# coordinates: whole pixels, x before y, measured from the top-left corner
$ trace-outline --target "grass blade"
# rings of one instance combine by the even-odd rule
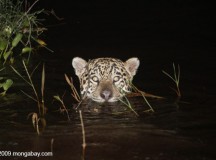
[[[176,85],[176,89],[173,89],[176,93],[178,97],[181,97],[181,92],[179,87],[180,79],[180,67],[178,64],[178,69],[177,71],[174,63],[173,64],[173,76],[172,76],[168,73],[163,70],[161,71],[166,75],[173,81],[174,81],[175,85]]]
[[[136,87],[136,86],[131,83],[131,87],[137,92],[141,94],[146,103],[149,107],[152,112],[155,112],[153,108],[150,104],[146,98],[144,94],[144,92],[143,92]]]
[[[65,74],[65,77],[66,81],[70,87],[72,91],[71,95],[72,95],[74,99],[78,102],[82,101],[81,100],[80,96],[77,91],[74,85],[73,86],[73,82],[72,77],[70,81],[69,77]]]
[[[29,98],[35,101],[36,103],[37,101],[37,100],[25,92],[21,90],[21,92]]]
[[[126,103],[124,100],[120,99],[118,100],[121,102],[125,105],[133,112],[134,112],[137,117],[139,117],[139,114],[135,111],[131,105],[131,104],[126,96],[124,96],[124,97],[126,101]]]
[[[28,82],[16,69],[12,66],[10,66],[17,75],[22,78],[25,82],[31,86],[32,86],[31,83]]]

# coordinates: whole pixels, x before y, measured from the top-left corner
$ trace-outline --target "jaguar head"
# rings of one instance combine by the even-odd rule
[[[87,61],[79,57],[75,57],[72,61],[72,65],[75,70],[75,74],[79,77],[81,94],[83,98],[89,98],[97,102],[113,102],[117,101],[131,91],[131,82],[133,78],[136,73],[140,63],[138,58],[131,58],[124,62],[118,59],[114,58],[100,58],[94,59]]]

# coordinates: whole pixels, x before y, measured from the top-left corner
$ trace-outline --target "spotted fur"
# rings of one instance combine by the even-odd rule
[[[76,75],[78,76],[80,82],[80,86],[81,94],[83,98],[89,98],[97,102],[113,102],[117,101],[126,94],[130,92],[131,90],[130,82],[131,82],[139,66],[139,62],[138,58],[131,58],[124,62],[118,59],[114,58],[100,58],[89,60],[88,62],[83,59],[79,57],[75,57],[72,61],[72,65],[75,70]]]

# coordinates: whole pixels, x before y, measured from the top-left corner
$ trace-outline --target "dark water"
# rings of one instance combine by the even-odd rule
[[[212,92],[211,83],[205,83],[207,79],[186,68],[187,62],[181,64],[181,83],[182,98],[177,102],[175,92],[169,88],[174,85],[171,80],[161,73],[161,69],[172,71],[172,61],[163,67],[163,63],[155,57],[150,55],[146,58],[139,56],[142,60],[140,69],[133,82],[142,89],[148,92],[165,97],[164,100],[147,98],[155,111],[154,113],[144,113],[148,108],[144,100],[140,97],[131,98],[130,100],[137,112],[140,116],[138,117],[125,106],[120,103],[99,105],[92,103],[85,103],[79,108],[82,109],[86,134],[86,141],[87,145],[85,154],[85,159],[96,159],[100,160],[123,159],[157,160],[168,159],[180,160],[184,159],[211,160],[215,159],[215,134],[216,136],[215,121],[216,112],[215,103],[215,96]],[[31,118],[27,119],[28,114],[32,112],[38,112],[37,104],[20,93],[19,89],[24,90],[31,94],[32,90],[23,83],[18,77],[14,76],[18,84],[15,88],[11,90],[7,96],[1,99],[0,114],[1,119],[0,140],[0,151],[23,152],[49,152],[52,150],[53,156],[41,157],[39,159],[79,159],[83,156],[82,149],[82,131],[80,121],[79,113],[74,110],[74,100],[72,100],[69,87],[64,79],[64,73],[74,76],[75,83],[77,80],[70,65],[72,55],[62,56],[63,52],[79,53],[65,49],[60,53],[39,58],[45,60],[46,68],[45,103],[48,110],[45,118],[47,122],[45,130],[38,136],[31,123]],[[67,116],[57,111],[61,104],[53,100],[52,96],[64,94],[65,106],[69,109],[70,121],[67,120]],[[36,86],[39,87],[41,71],[37,71],[35,75]],[[9,159],[23,159],[23,157],[15,156],[10,156]],[[38,159],[35,157],[28,157],[28,159]],[[95,49],[88,52],[92,52],[99,52]],[[168,61],[169,57],[164,57]],[[199,80],[195,81],[198,76]],[[54,140],[52,145],[51,140]]]
[[[31,118],[27,119],[29,113],[38,112],[37,104],[23,95],[20,90],[33,94],[31,89],[19,78],[10,71],[16,85],[10,89],[8,95],[0,100],[0,151],[19,152],[52,152],[53,156],[42,157],[38,158],[34,156],[26,159],[66,159],[77,160],[83,157],[87,160],[203,160],[216,160],[215,150],[216,138],[216,118],[215,71],[215,59],[212,53],[216,53],[214,43],[211,38],[214,33],[212,26],[212,22],[208,16],[212,11],[200,4],[193,5],[188,2],[189,6],[185,7],[179,0],[179,5],[161,7],[161,3],[154,4],[146,3],[145,7],[136,7],[135,3],[115,6],[108,5],[99,9],[103,4],[94,5],[87,2],[83,4],[76,2],[71,6],[63,5],[64,11],[60,12],[66,18],[63,26],[50,27],[46,39],[50,48],[54,50],[54,54],[42,49],[38,50],[39,54],[33,56],[33,67],[40,61],[45,63],[46,72],[45,95],[45,104],[48,110],[45,118],[47,123],[43,132],[38,136],[32,125]],[[78,56],[88,59],[99,57],[115,57],[123,60],[136,56],[142,62],[134,81],[135,86],[147,92],[165,97],[165,100],[147,98],[156,112],[150,113],[143,112],[149,107],[141,97],[130,98],[135,110],[141,116],[137,117],[130,109],[120,103],[99,105],[85,103],[80,106],[82,110],[86,135],[87,146],[84,155],[82,151],[82,131],[79,113],[74,110],[75,102],[71,97],[69,87],[65,81],[64,74],[73,77],[75,85],[78,89],[78,83],[71,66],[71,58]],[[172,74],[172,62],[180,65],[181,70],[180,87],[182,95],[180,100],[176,100],[176,93],[169,87],[174,87],[174,83],[160,71],[164,70]],[[71,121],[67,121],[67,115],[58,111],[60,104],[52,99],[54,95],[64,95],[65,104],[68,109]],[[38,92],[40,90],[41,64],[33,76]],[[5,156],[0,159],[24,159],[24,156]],[[112,8],[112,13],[107,12]]]

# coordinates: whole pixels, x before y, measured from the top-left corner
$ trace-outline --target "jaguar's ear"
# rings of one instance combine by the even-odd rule
[[[85,70],[85,66],[87,65],[87,62],[83,59],[79,57],[75,57],[74,59],[73,57],[72,64],[72,65],[75,70],[75,72],[78,77],[80,77]]]
[[[132,77],[135,75],[140,64],[140,62],[138,58],[134,57],[135,58],[131,58],[127,60],[124,64],[126,69],[131,76]]]

